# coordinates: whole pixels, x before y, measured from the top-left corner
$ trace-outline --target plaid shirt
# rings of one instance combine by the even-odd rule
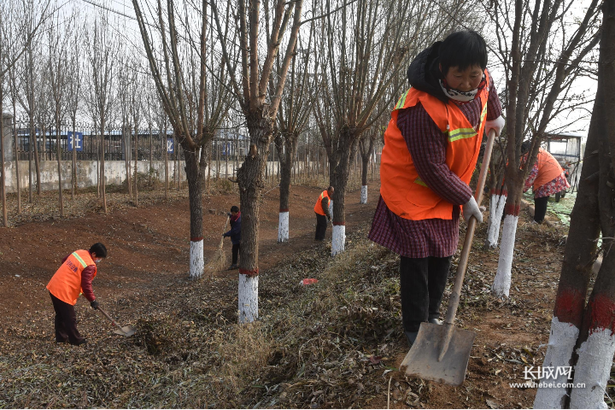
[[[464,205],[470,198],[472,192],[468,185],[449,169],[446,162],[447,137],[440,130],[420,103],[413,107],[399,111],[397,124],[405,140],[420,178],[438,195],[454,205]],[[413,258],[438,257],[447,257],[453,255],[457,249],[459,234],[459,221],[460,207],[454,207],[451,220],[436,219],[412,220],[402,218],[390,211],[381,196],[375,212],[369,239],[405,257]],[[459,108],[473,126],[477,127],[480,120],[481,108],[480,98],[476,98],[472,101],[458,104]],[[502,114],[502,108],[492,79],[489,94],[487,120],[494,120]]]

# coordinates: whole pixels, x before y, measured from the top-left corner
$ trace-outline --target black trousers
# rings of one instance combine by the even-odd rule
[[[421,322],[426,322],[430,319],[439,319],[441,301],[448,277],[452,257],[440,258],[435,257],[419,258],[407,258],[402,256],[400,263],[400,277],[402,316],[404,331],[409,332],[417,332]]]
[[[549,201],[549,196],[545,197],[535,198],[535,211],[534,220],[539,223],[542,223],[545,217],[547,209],[548,199]]]
[[[55,312],[56,312],[55,319],[55,333],[57,342],[65,342],[67,341],[72,344],[80,344],[84,339],[80,334],[76,326],[76,318],[74,306],[60,300],[50,293]]]
[[[232,264],[235,265],[237,264],[238,259],[238,255],[240,248],[240,244],[233,244],[232,247]]]
[[[315,236],[315,240],[319,241],[324,240],[326,232],[327,226],[327,220],[326,216],[315,213],[316,215],[317,220]]]

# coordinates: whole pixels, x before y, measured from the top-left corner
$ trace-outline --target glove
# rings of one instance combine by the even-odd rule
[[[500,134],[505,125],[505,122],[502,116],[500,116],[494,120],[488,121],[486,121],[485,126],[485,132],[488,134],[490,130],[494,129],[496,137],[501,135]]]
[[[467,224],[473,215],[477,220],[478,224],[483,222],[483,216],[474,197],[471,196],[469,201],[462,206],[463,216]]]
[[[94,309],[98,309],[99,304],[100,303],[96,300],[90,302],[90,306]]]

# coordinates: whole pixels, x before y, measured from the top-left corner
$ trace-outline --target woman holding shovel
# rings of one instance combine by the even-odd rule
[[[98,305],[92,287],[92,281],[97,273],[97,266],[107,255],[107,248],[101,243],[96,243],[88,250],[78,250],[68,255],[62,260],[62,264],[53,276],[47,286],[50,293],[55,312],[55,327],[56,343],[68,342],[72,345],[81,345],[86,343],[86,339],[81,336],[76,326],[76,317],[74,307],[81,293],[89,301],[92,308],[97,309]]]
[[[231,229],[227,232],[223,234],[223,237],[230,237],[232,244],[232,263],[228,270],[233,270],[238,268],[237,261],[238,263],[238,254],[240,249],[241,235],[241,214],[239,208],[236,206],[232,206],[231,211],[228,215],[230,219],[230,223]]]
[[[476,165],[484,132],[494,129],[498,136],[504,123],[501,116],[502,108],[493,82],[487,70],[487,51],[484,39],[474,31],[460,31],[450,35],[442,42],[437,42],[419,54],[408,68],[408,77],[411,87],[400,99],[393,110],[388,127],[384,134],[385,144],[382,152],[381,173],[381,194],[369,235],[370,239],[400,255],[400,280],[403,326],[410,345],[415,342],[421,322],[439,323],[440,306],[452,259],[458,245],[460,207],[467,222],[472,215],[482,223],[482,215],[470,188],[469,183]]]

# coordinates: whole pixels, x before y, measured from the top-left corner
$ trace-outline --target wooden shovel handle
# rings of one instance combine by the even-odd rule
[[[111,317],[101,308],[99,307],[96,309],[98,310],[112,322],[112,324],[116,325],[119,329],[123,331],[121,326]]]
[[[477,221],[475,217],[471,217],[469,221],[457,270],[455,281],[449,301],[445,322],[449,324],[453,324],[459,303],[461,290],[472,244]],[[475,196],[476,201],[479,207],[482,200],[485,183],[495,137],[495,131],[491,130],[488,135],[488,138],[479,175],[478,183]]]

